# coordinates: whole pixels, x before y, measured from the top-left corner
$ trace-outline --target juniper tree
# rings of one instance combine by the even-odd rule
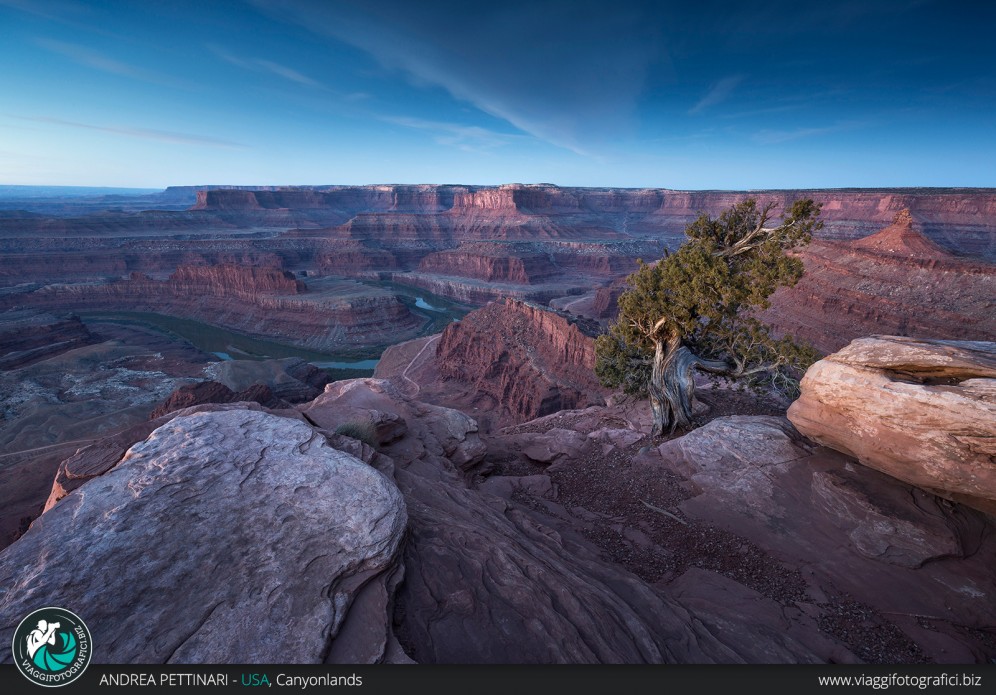
[[[774,203],[759,208],[755,199],[746,199],[714,219],[703,214],[686,228],[687,240],[677,251],[652,264],[643,264],[627,278],[628,288],[618,300],[619,316],[607,334],[598,337],[596,373],[603,385],[622,388],[629,394],[650,395],[655,436],[691,426],[694,389],[693,370],[697,369],[760,390],[769,385],[789,393],[798,386],[797,378],[816,357],[815,351],[787,336],[775,339],[769,327],[757,318],[757,313],[769,306],[769,298],[778,287],[795,285],[803,273],[803,263],[786,252],[809,243],[812,233],[823,226],[817,219],[821,206],[808,199],[793,202],[779,224],[772,226]]]

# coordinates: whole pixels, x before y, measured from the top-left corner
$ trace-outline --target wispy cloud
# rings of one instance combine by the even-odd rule
[[[143,79],[149,74],[135,67],[111,58],[99,52],[80,45],[51,39],[40,38],[35,41],[37,45],[45,49],[62,55],[82,65],[113,74]]]
[[[207,48],[220,59],[228,63],[244,69],[259,73],[274,75],[298,84],[314,88],[323,88],[322,84],[292,68],[269,60],[254,58],[245,58],[238,56],[215,44],[207,44]]]
[[[598,0],[552,0],[541,3],[497,3],[469,12],[454,11],[450,5],[386,0],[375,3],[312,3],[301,0],[253,0],[254,4],[274,18],[288,21],[366,52],[384,68],[404,74],[416,88],[442,88],[452,96],[539,139],[582,155],[634,128],[637,104],[653,64],[658,75],[669,72],[667,57],[662,50],[657,24],[648,17],[649,8],[631,5],[607,13]]]
[[[518,140],[528,139],[527,136],[501,133],[477,126],[468,126],[460,124],[434,121],[402,116],[382,116],[378,119],[385,122],[431,133],[438,144],[453,146],[465,151],[474,152],[482,152],[506,145]]]
[[[768,101],[766,105],[722,114],[723,118],[729,119],[750,118],[807,109],[825,109],[842,96],[848,94],[849,90],[841,88],[832,88],[819,91],[803,91],[797,94],[778,95]]]
[[[59,2],[46,0],[42,1],[36,0],[0,0],[0,6],[16,10],[48,19],[63,20],[69,15],[80,14],[86,9],[78,3],[63,0]]]
[[[693,106],[689,109],[688,113],[692,115],[700,113],[727,100],[736,88],[743,80],[743,76],[736,75],[726,77],[720,80],[710,89],[708,93]]]
[[[12,116],[17,119],[39,123],[43,123],[104,132],[135,138],[167,143],[214,147],[226,149],[248,149],[246,145],[229,140],[208,136],[164,130],[112,125],[96,125],[50,117],[42,117]]]
[[[867,126],[867,122],[857,121],[846,121],[827,126],[817,127],[803,127],[782,130],[766,129],[757,132],[751,137],[754,141],[766,145],[783,143],[800,139],[825,135],[843,131],[851,130]]]
[[[177,87],[188,87],[189,85],[165,75],[158,74],[112,58],[103,53],[82,45],[46,38],[36,38],[35,43],[43,49],[62,55],[79,64],[106,73],[130,78],[156,84]]]

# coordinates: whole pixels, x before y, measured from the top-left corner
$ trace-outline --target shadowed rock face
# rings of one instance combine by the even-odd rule
[[[234,392],[224,385],[213,381],[206,381],[184,386],[177,389],[161,404],[154,409],[148,419],[156,419],[174,411],[202,404],[219,403],[255,402],[270,408],[280,408],[288,405],[276,397],[268,387],[262,384],[258,384],[243,391]]]
[[[301,410],[313,423],[334,425],[344,417],[409,423],[406,432],[381,448],[406,499],[410,517],[410,536],[405,546],[405,581],[398,590],[397,634],[411,657],[421,663],[634,663],[743,661],[745,652],[723,643],[680,605],[647,586],[632,575],[600,559],[582,539],[560,533],[540,521],[525,508],[467,485],[465,474],[485,455],[472,420],[457,412],[408,399],[386,380],[366,379],[330,384],[323,395]],[[795,658],[810,660],[812,653],[800,648]],[[762,640],[758,649],[773,648],[770,641]],[[378,466],[377,455],[370,455],[371,462]]]
[[[443,378],[470,388],[505,414],[505,420],[519,422],[564,409],[603,403],[603,391],[594,376],[595,355],[592,334],[597,328],[586,324],[587,333],[566,314],[513,300],[507,300],[471,313],[458,323],[450,324],[443,333],[436,350],[436,361]]]
[[[29,310],[0,312],[0,370],[8,370],[22,367],[69,350],[96,342],[97,340],[76,316],[57,317],[50,314]]]
[[[846,348],[811,366],[801,382],[801,397],[789,408],[788,417],[800,432],[823,444],[852,456],[864,464],[909,483],[996,515],[996,343],[922,340],[885,336],[855,340]]]
[[[176,418],[133,447],[113,470],[81,488],[43,515],[19,541],[0,554],[0,637],[9,641],[19,617],[40,605],[61,605],[82,615],[94,636],[94,661],[112,663],[318,663],[327,657],[355,599],[365,585],[386,584],[395,570],[406,523],[405,505],[395,485],[363,462],[329,447],[324,438],[304,423],[249,410],[239,409]],[[381,634],[366,634],[366,652],[384,657],[390,628],[382,622]]]

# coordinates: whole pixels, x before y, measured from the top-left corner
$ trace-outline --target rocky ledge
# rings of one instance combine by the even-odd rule
[[[134,446],[111,471],[88,483],[44,514],[19,541],[5,551],[0,564],[0,638],[10,641],[16,617],[42,605],[60,605],[83,615],[93,635],[96,662],[118,663],[319,663],[337,652],[337,637],[362,594],[392,583],[408,518],[398,487],[370,466],[328,445],[325,438],[303,423],[246,408],[177,417]],[[388,634],[349,633],[348,654],[376,653],[375,660],[382,660],[391,639]]]
[[[866,465],[944,497],[996,515],[996,344],[984,342],[923,340],[878,335],[853,341],[849,346],[810,367],[801,383],[801,397],[788,409],[788,417],[799,431],[816,441],[854,457]]]

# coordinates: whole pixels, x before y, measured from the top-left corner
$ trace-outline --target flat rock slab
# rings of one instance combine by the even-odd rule
[[[325,438],[303,423],[257,411],[236,409],[175,418],[132,447],[114,469],[82,486],[38,519],[24,536],[0,554],[0,641],[8,642],[17,623],[38,606],[58,605],[79,613],[92,632],[96,663],[319,663],[328,656],[357,592],[368,582],[397,571],[399,545],[408,521],[404,501],[395,485],[372,467],[327,445]],[[386,645],[388,629],[352,630],[353,634],[373,634]],[[389,626],[388,614],[370,618]],[[376,652],[357,646],[354,653]]]

